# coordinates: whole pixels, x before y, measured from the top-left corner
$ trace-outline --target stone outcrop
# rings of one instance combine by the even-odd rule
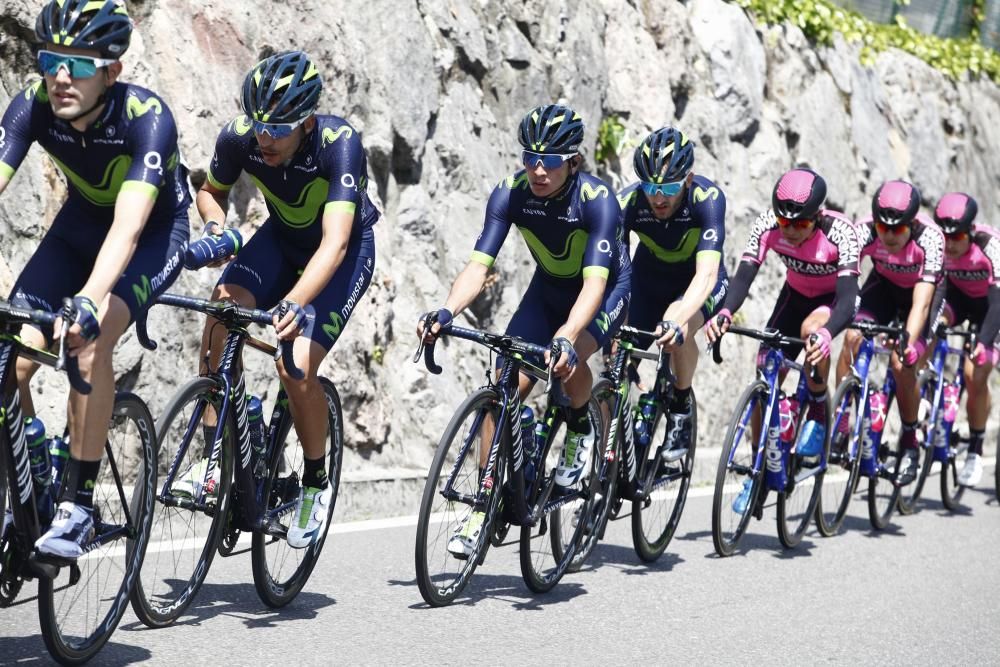
[[[927,205],[948,189],[963,189],[979,197],[982,219],[993,222],[998,215],[999,131],[1000,91],[988,80],[954,82],[899,51],[881,54],[872,70],[859,65],[855,47],[839,41],[831,48],[815,48],[795,26],[757,27],[739,7],[717,0],[553,0],[549,2],[418,0],[329,3],[313,1],[215,3],[145,0],[128,4],[138,28],[123,77],[159,92],[177,115],[183,153],[197,183],[203,179],[219,128],[237,113],[241,78],[258,57],[285,48],[304,48],[319,63],[325,83],[321,109],[347,117],[360,131],[370,158],[371,191],[384,215],[375,229],[379,258],[374,282],[323,371],[339,385],[347,418],[347,471],[426,469],[439,433],[462,396],[485,378],[488,355],[461,341],[438,346],[446,374],[435,377],[411,362],[417,314],[442,303],[453,278],[464,265],[480,228],[486,199],[494,183],[517,168],[516,122],[530,106],[562,99],[582,113],[589,129],[583,151],[590,166],[619,186],[632,181],[630,146],[649,130],[675,123],[697,142],[697,170],[725,188],[729,207],[726,264],[734,268],[751,221],[768,202],[772,185],[781,171],[803,162],[821,171],[830,183],[830,202],[854,216],[863,212],[881,179],[906,176],[921,188]],[[48,226],[65,192],[60,174],[36,146],[0,200],[0,288],[5,294]],[[191,316],[154,307],[150,327],[163,346],[149,354],[127,334],[117,361],[117,373],[159,412],[178,381],[195,370],[201,323]],[[719,440],[738,384],[752,375],[752,344],[728,341],[726,376],[704,359],[696,381],[701,413],[700,434],[706,442]],[[495,280],[460,323],[502,330],[530,277],[532,261],[517,234],[511,234],[497,264]],[[33,70],[29,43],[38,1],[0,0],[0,105],[5,106]],[[617,159],[597,166],[593,158],[599,121],[610,114],[621,118],[632,142]],[[747,323],[764,324],[784,270],[769,261],[744,308]],[[229,221],[250,233],[267,215],[260,197],[247,183],[234,189]],[[66,382],[50,372],[38,374],[38,401],[58,425]],[[273,399],[276,385],[267,359],[248,353],[249,385]],[[219,274],[208,270],[185,274],[172,291],[206,295]]]

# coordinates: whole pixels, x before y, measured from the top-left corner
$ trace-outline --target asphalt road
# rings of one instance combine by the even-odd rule
[[[105,666],[145,661],[174,665],[373,664],[618,662],[633,658],[651,663],[808,664],[1000,664],[1000,508],[991,488],[993,468],[989,466],[981,488],[965,493],[965,511],[952,515],[936,500],[937,478],[929,483],[930,499],[915,516],[896,516],[888,531],[872,532],[862,500],[853,502],[845,533],[825,540],[812,530],[796,550],[783,550],[776,537],[773,507],[751,526],[740,553],[726,560],[715,556],[710,535],[710,488],[693,489],[675,539],[659,562],[644,566],[632,552],[629,520],[614,522],[584,572],[568,575],[549,595],[533,596],[521,581],[515,546],[492,550],[461,599],[449,608],[429,609],[422,602],[413,575],[414,524],[408,519],[336,525],[307,589],[285,610],[269,610],[258,600],[252,583],[249,554],[216,560],[198,599],[174,627],[149,631],[128,611],[112,640],[95,662]],[[38,631],[36,605],[31,600],[0,612],[0,665],[48,664],[49,659]]]

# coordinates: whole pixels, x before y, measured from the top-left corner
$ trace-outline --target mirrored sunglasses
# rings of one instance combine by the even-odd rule
[[[60,69],[65,68],[70,78],[88,78],[94,76],[100,68],[108,66],[118,61],[114,59],[105,59],[76,55],[71,55],[44,50],[40,50],[37,55],[38,64],[42,75],[57,76]]]
[[[303,124],[308,116],[291,123],[268,123],[254,120],[252,121],[253,131],[258,134],[265,134],[275,139],[285,138],[291,135],[296,128]]]
[[[659,184],[641,181],[640,186],[642,190],[646,195],[651,197],[657,194],[661,194],[667,197],[674,196],[680,192],[685,181],[681,181],[671,182]]]
[[[896,225],[891,225],[881,222],[876,222],[875,225],[877,231],[882,234],[889,234],[900,235],[909,228],[909,225],[904,224]]]
[[[521,160],[523,165],[528,168],[536,168],[539,163],[547,170],[559,168],[567,161],[577,154],[552,154],[538,153],[533,151],[523,150],[521,156]]]
[[[780,216],[776,216],[778,227],[785,228],[790,226],[796,229],[801,230],[808,229],[813,224],[813,220],[809,219],[800,219],[794,220]]]

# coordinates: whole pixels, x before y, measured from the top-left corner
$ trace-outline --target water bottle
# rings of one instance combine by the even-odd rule
[[[50,457],[52,472],[52,494],[53,498],[58,498],[65,469],[70,457],[70,451],[69,444],[62,438],[58,436],[54,436],[48,440],[48,448]]]
[[[185,253],[184,264],[185,268],[191,270],[197,270],[208,264],[236,254],[242,246],[242,238],[238,230],[226,228],[221,235],[206,234],[205,236],[189,245]]]
[[[40,520],[44,523],[50,520],[53,514],[52,509],[51,480],[51,465],[46,440],[45,427],[41,420],[36,417],[25,417],[24,422],[25,436],[28,450],[31,473],[34,481],[36,502]]]
[[[634,424],[634,432],[637,448],[640,453],[644,452],[650,443],[652,422],[655,417],[656,406],[654,395],[650,392],[641,395],[637,406]]]
[[[876,433],[881,433],[884,427],[887,407],[887,396],[881,391],[874,391],[870,396],[871,430]]]
[[[255,454],[256,465],[255,472],[258,476],[262,476],[266,465],[264,446],[263,409],[262,403],[259,398],[253,395],[247,395],[247,412],[250,442]]]
[[[785,443],[790,443],[794,440],[796,427],[796,420],[799,406],[796,398],[790,398],[783,396],[779,401],[780,439]]]
[[[819,456],[823,448],[825,436],[825,423],[810,419],[805,421],[798,442],[796,449],[796,453],[803,457],[811,458]]]
[[[957,416],[959,404],[959,388],[957,384],[953,383],[949,383],[944,388],[944,422],[953,424]]]
[[[537,445],[535,435],[534,413],[530,407],[524,406],[521,411],[520,419],[521,441],[525,457],[524,474],[526,484],[534,481],[536,473],[536,467]]]

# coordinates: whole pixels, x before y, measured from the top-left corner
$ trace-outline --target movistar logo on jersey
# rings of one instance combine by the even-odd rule
[[[128,119],[140,118],[152,110],[156,116],[162,114],[162,103],[155,97],[150,97],[144,102],[140,101],[136,95],[130,94],[126,102],[126,111]]]
[[[635,203],[637,199],[638,190],[633,190],[626,196],[616,195],[620,208],[624,210],[626,208],[631,204]]]
[[[596,188],[589,183],[584,182],[581,187],[581,200],[585,202],[596,199],[600,197],[607,198],[609,194],[608,188],[602,184],[596,187]]]
[[[708,199],[717,200],[719,196],[719,190],[715,187],[709,187],[707,190],[699,186],[696,186],[693,191],[692,195],[693,199],[696,204],[701,203]]]
[[[274,208],[283,222],[291,227],[298,228],[306,227],[315,221],[325,203],[330,184],[326,179],[318,178],[313,180],[304,187],[295,201],[290,203],[279,198],[264,185],[258,177],[251,175],[251,179],[267,200]]]
[[[522,173],[515,178],[515,176],[511,175],[502,180],[498,183],[498,187],[506,187],[511,190],[518,189],[527,189],[528,185],[528,177],[526,173]]]
[[[666,263],[674,263],[686,261],[693,255],[699,241],[701,229],[693,228],[686,231],[674,249],[666,249],[657,244],[651,237],[638,231],[636,233],[645,247],[660,261]]]
[[[611,318],[607,312],[601,311],[595,321],[595,323],[602,334],[606,334],[610,326],[611,322]]]
[[[152,289],[148,276],[142,275],[139,283],[132,285],[133,293],[139,306],[143,306],[149,299]]]
[[[343,318],[337,312],[330,312],[330,318],[331,322],[327,324],[322,324],[322,329],[335,343],[341,332],[344,322]]]
[[[65,164],[50,154],[51,158],[65,174],[73,186],[90,202],[99,206],[113,206],[119,191],[131,164],[131,157],[124,155],[119,155],[108,163],[101,181],[93,185],[73,171]]]
[[[520,228],[521,233],[533,256],[545,272],[554,277],[561,278],[573,278],[580,274],[582,267],[584,254],[588,238],[588,233],[581,229],[575,230],[567,236],[563,249],[557,253],[550,251],[540,239],[527,229]]]
[[[240,115],[235,118],[227,125],[227,129],[239,136],[243,136],[252,130],[252,121],[245,115]]]
[[[25,100],[30,101],[35,97],[39,103],[44,103],[48,102],[48,97],[47,90],[42,80],[40,80],[25,89]]]
[[[335,130],[331,128],[323,128],[322,137],[321,148],[325,148],[327,145],[332,144],[342,137],[346,138],[350,138],[353,133],[352,129],[345,125]]]

